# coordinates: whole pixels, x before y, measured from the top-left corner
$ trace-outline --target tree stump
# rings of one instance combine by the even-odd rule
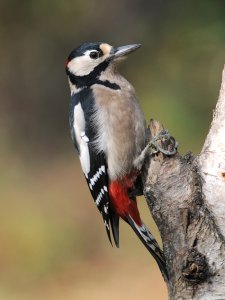
[[[169,299],[191,299],[212,300],[225,299],[225,70],[224,68],[219,99],[213,117],[211,127],[200,154],[196,157],[189,153],[182,157],[177,153],[173,156],[166,156],[161,153],[150,155],[145,160],[142,176],[145,197],[152,215],[159,229],[163,243],[163,248],[169,276],[168,286]],[[151,120],[149,126],[151,138],[157,136],[164,127],[157,121]],[[162,147],[169,150],[174,139],[160,143]]]

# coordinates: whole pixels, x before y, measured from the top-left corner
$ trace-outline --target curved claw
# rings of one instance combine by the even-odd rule
[[[149,142],[150,153],[152,154],[156,154],[156,153],[160,152],[167,156],[171,156],[176,154],[177,152],[178,143],[176,142],[174,138],[169,135],[168,131],[163,130]],[[162,148],[157,142],[157,141],[161,141],[160,140],[163,142],[164,141],[171,141],[173,145],[173,149],[171,150],[167,150]]]

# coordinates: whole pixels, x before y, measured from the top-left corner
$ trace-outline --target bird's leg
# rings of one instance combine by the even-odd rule
[[[150,140],[139,156],[135,159],[134,164],[135,168],[140,171],[142,167],[147,154],[150,153],[151,156],[160,152],[165,155],[168,156],[176,155],[177,151],[178,144],[173,137],[169,135],[168,131],[164,130],[161,130],[159,134],[158,134]]]
[[[149,144],[146,146],[145,147],[140,154],[134,161],[134,168],[139,171],[142,169],[143,164],[146,157],[149,152]]]

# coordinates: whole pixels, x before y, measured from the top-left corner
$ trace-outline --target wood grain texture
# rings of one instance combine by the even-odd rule
[[[182,157],[178,153],[169,158],[161,153],[147,156],[144,166],[142,176],[145,197],[152,215],[159,229],[162,238],[169,276],[168,289],[169,299],[225,299],[225,70],[223,76],[219,99],[214,114],[210,130],[200,155],[196,157],[189,153]],[[157,121],[151,120],[149,125],[150,133],[150,138],[155,137],[164,127]],[[171,141],[161,142],[161,146],[166,149],[171,148],[172,138]]]

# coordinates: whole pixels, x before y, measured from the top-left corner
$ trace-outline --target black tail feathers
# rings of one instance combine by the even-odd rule
[[[116,247],[119,248],[119,217],[115,212],[111,211],[110,218],[110,222],[113,236]]]
[[[137,225],[135,221],[129,216],[127,219],[128,224],[130,225],[136,234],[144,245],[154,258],[156,261],[164,277],[164,279],[168,281],[168,275],[166,267],[165,259],[163,253],[154,237],[153,236],[147,228],[143,222],[141,226]]]

